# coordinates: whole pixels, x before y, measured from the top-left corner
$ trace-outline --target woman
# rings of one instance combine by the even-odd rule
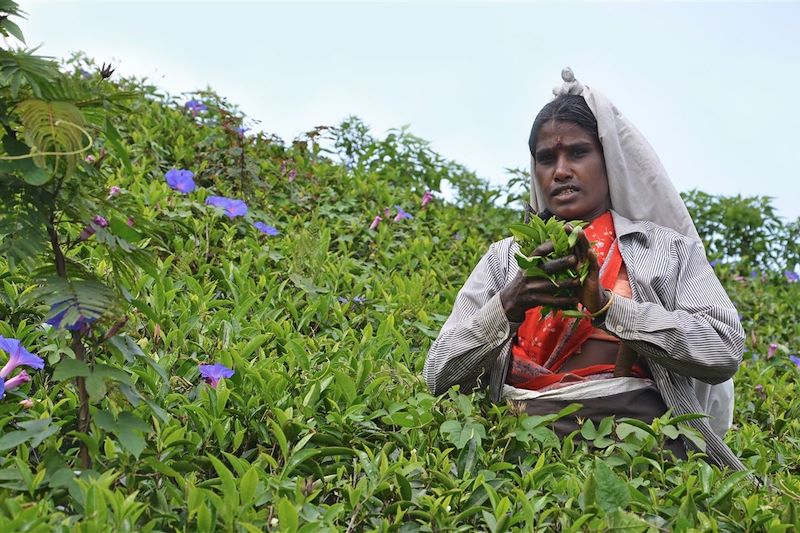
[[[582,284],[576,278],[561,284],[558,296],[550,280],[523,276],[513,257],[520,247],[510,238],[492,244],[457,296],[452,313],[429,352],[423,372],[430,389],[438,395],[456,383],[468,391],[478,384],[488,385],[493,402],[502,398],[524,401],[529,413],[554,412],[573,401],[585,405],[578,415],[598,420],[613,413],[650,421],[670,408],[674,414],[707,413],[711,417],[690,422],[705,438],[709,459],[718,464],[741,470],[744,466],[720,439],[731,424],[733,401],[732,377],[741,361],[745,336],[736,311],[711,269],[688,212],[648,143],[605,97],[577,82],[569,69],[564,69],[564,85],[554,91],[557,97],[538,114],[531,132],[532,175],[531,200],[536,211],[568,220],[580,219],[590,223],[572,255],[545,265],[551,273],[588,261],[590,273]],[[576,323],[557,314],[541,319],[538,307],[575,308],[579,303],[587,316]],[[576,426],[574,417],[554,429],[563,436]],[[636,362],[629,368],[616,363],[631,355]],[[682,456],[684,442],[670,448]]]

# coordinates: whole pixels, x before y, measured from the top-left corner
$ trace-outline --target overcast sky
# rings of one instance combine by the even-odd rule
[[[579,80],[606,94],[650,140],[679,190],[697,188],[715,194],[770,195],[783,217],[800,217],[800,108],[795,100],[800,78],[800,3],[656,3],[388,2],[370,3],[312,2],[108,1],[29,0],[21,3],[29,18],[21,24],[29,45],[43,44],[40,53],[63,58],[80,49],[100,62],[112,60],[121,75],[145,75],[174,95],[211,86],[261,124],[256,127],[289,139],[320,124],[335,125],[350,114],[360,116],[377,135],[408,123],[411,132],[431,141],[434,149],[497,184],[506,181],[505,167],[528,167],[527,140],[533,117],[550,98],[563,66],[570,65]]]

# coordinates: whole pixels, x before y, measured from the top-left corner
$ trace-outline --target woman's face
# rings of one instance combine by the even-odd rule
[[[534,154],[535,162],[535,176],[544,196],[544,201],[548,209],[560,218],[567,220],[577,219],[590,221],[601,215],[611,207],[605,163],[602,148],[598,140],[575,123],[559,121],[548,121],[540,129]]]

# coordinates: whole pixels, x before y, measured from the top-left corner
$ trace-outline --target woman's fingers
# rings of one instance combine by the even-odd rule
[[[551,274],[570,268],[577,266],[578,262],[578,258],[573,254],[543,263],[542,268],[547,274]]]
[[[529,277],[524,280],[524,290],[527,292],[552,293],[562,290],[577,289],[580,285],[580,280],[576,278],[571,278],[554,283],[552,281],[545,279]]]
[[[548,240],[541,244],[534,249],[531,255],[532,256],[544,257],[554,251],[554,246],[552,241]]]

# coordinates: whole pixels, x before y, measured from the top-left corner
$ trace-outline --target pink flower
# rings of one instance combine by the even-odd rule
[[[370,230],[376,230],[378,226],[382,220],[382,216],[375,216],[370,226],[369,227]]]
[[[86,156],[85,161],[90,164],[94,164],[96,162],[96,158],[94,155],[90,154]]]
[[[127,221],[127,225],[130,227],[133,227],[135,223],[134,219],[132,217],[128,217]]]
[[[421,204],[423,208],[427,206],[427,204],[431,202],[434,198],[434,197],[430,191],[425,191],[425,192],[422,197],[422,201]]]
[[[773,358],[779,346],[775,343],[771,343],[769,346],[767,354],[767,359],[769,359]]]
[[[106,228],[108,225],[108,221],[103,217],[99,215],[96,215],[93,220],[93,222],[97,225],[102,228]]]
[[[763,389],[763,387],[761,384],[757,384],[754,388],[755,392],[763,399],[767,398],[766,397],[766,394]]]
[[[120,187],[115,185],[115,186],[110,187],[108,197],[108,199],[112,198],[119,195],[121,191]]]
[[[5,381],[4,389],[7,391],[15,388],[23,384],[31,381],[31,378],[28,373],[23,369],[19,374]]]
[[[30,398],[26,398],[26,399],[19,401],[19,405],[25,409],[30,409],[34,406],[34,402]]]

